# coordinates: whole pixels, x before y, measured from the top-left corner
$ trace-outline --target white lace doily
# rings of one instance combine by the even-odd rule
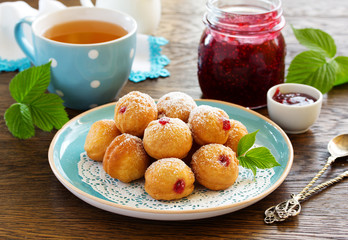
[[[109,200],[118,204],[136,208],[163,210],[185,210],[202,209],[228,205],[246,200],[253,197],[257,196],[269,187],[271,182],[271,177],[275,174],[273,169],[258,170],[255,181],[251,171],[247,170],[239,166],[239,175],[235,183],[228,189],[220,191],[215,191],[209,190],[203,187],[196,187],[192,194],[182,199],[173,201],[159,201],[154,199],[147,194],[144,189],[144,181],[143,179],[130,183],[124,183],[109,176],[104,170],[101,162],[96,162],[88,158],[84,151],[80,156],[80,160],[78,163],[78,172],[82,179],[82,181],[90,186],[97,192]]]

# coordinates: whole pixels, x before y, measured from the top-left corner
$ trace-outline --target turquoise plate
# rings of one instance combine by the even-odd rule
[[[128,185],[114,180],[115,194],[110,198],[84,180],[79,171],[80,156],[84,151],[84,142],[91,125],[96,121],[103,119],[113,119],[115,102],[104,105],[85,112],[72,119],[58,131],[51,143],[48,154],[50,167],[57,178],[65,187],[82,200],[96,207],[115,213],[139,218],[161,220],[185,220],[211,217],[233,212],[246,207],[264,198],[276,189],[285,179],[291,168],[293,160],[293,150],[290,140],[280,127],[267,118],[253,111],[234,104],[212,100],[196,100],[198,105],[208,105],[220,108],[227,112],[230,118],[240,121],[246,126],[249,132],[259,130],[255,144],[268,147],[281,166],[266,171],[262,170],[254,182],[251,172],[240,167],[240,175],[233,189],[222,191],[211,191],[198,187],[191,196],[177,201],[158,201],[151,198],[143,189],[143,179]],[[248,187],[252,187],[252,194],[248,194]],[[92,162],[97,168],[99,163]]]

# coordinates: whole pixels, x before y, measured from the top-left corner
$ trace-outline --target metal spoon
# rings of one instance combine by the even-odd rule
[[[330,153],[332,155],[330,156],[335,158],[348,156],[348,134],[343,134],[335,137],[329,142],[328,146],[328,150]]]
[[[317,180],[337,158],[344,157],[348,156],[348,134],[343,134],[335,137],[328,143],[328,150],[331,155],[324,166],[298,195],[292,194],[290,199],[286,201],[282,202],[275,206],[268,208],[265,212],[266,217],[264,218],[265,223],[269,224],[280,221],[283,221],[292,216],[296,216],[300,213],[301,209],[300,201],[303,201],[313,194],[331,185],[340,181],[345,177],[348,177],[348,171],[346,171],[335,178],[325,182],[311,189],[310,189]]]

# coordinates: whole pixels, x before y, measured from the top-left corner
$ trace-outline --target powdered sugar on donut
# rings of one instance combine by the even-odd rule
[[[177,175],[179,172],[183,171],[189,167],[184,163],[184,162],[179,159],[175,158],[166,158],[155,161],[154,163],[153,163],[148,167],[148,171],[153,171],[157,168],[166,169],[170,170],[173,174],[173,175]],[[164,176],[160,176],[158,177],[162,177]]]
[[[223,190],[228,188],[234,183],[238,176],[239,171],[238,166],[238,161],[235,156],[235,153],[229,148],[223,145],[219,144],[209,144],[200,148],[193,156],[191,164],[194,173],[198,182],[209,189],[214,190]]]
[[[148,95],[137,91],[133,91],[124,96],[117,101],[115,108],[115,113],[114,117],[116,125],[122,133],[129,133],[138,136],[142,136],[145,129],[149,122],[153,120],[157,119],[157,106],[154,100]]]
[[[189,118],[189,122],[193,121],[193,118],[195,118],[194,120],[200,124],[205,124],[208,118],[211,119],[219,119],[222,117],[226,118],[224,119],[229,119],[229,117],[227,113],[221,109],[214,107],[206,105],[201,105],[196,108],[192,110],[192,111]]]
[[[221,109],[213,107],[206,105],[200,105],[191,112],[188,122],[191,131],[196,142],[201,145],[212,143],[218,143],[223,144],[227,141],[228,135],[231,130],[230,128],[224,128],[225,121],[230,121],[227,113]]]
[[[233,152],[227,147],[223,145],[217,144],[210,144],[202,146],[199,150],[198,149],[197,154],[193,154],[192,161],[194,162],[199,160],[198,158],[204,159],[207,164],[212,167],[221,168],[221,165],[218,160],[218,157],[223,155],[228,156],[233,156]],[[235,161],[238,165],[238,159],[234,157],[231,157],[230,161]]]
[[[144,143],[144,147],[147,153],[152,157],[157,159],[164,158],[174,157],[178,158],[182,158],[186,156],[190,150],[192,146],[193,141],[191,132],[187,124],[181,120],[177,118],[168,118],[166,117],[159,120],[152,121],[145,130],[143,139]],[[161,122],[164,118],[166,121]]]
[[[185,122],[187,122],[191,111],[195,108],[197,107],[197,105],[195,101],[194,101],[192,97],[182,92],[171,92],[166,94],[160,98],[157,104],[159,114],[159,118],[166,116],[169,117],[174,118],[178,118],[184,121]]]
[[[144,154],[143,144],[141,139],[139,137],[129,134],[125,133],[121,135],[120,134],[120,138],[122,135],[122,141],[119,142],[118,146],[122,148],[125,147],[129,146],[130,145],[134,145],[132,144],[133,142],[135,147],[136,145],[136,148],[133,148],[132,151],[136,151],[139,154]]]

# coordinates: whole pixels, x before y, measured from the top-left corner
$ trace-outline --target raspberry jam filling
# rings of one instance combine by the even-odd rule
[[[231,128],[230,120],[228,119],[223,119],[223,129],[226,131],[230,130]]]
[[[162,125],[164,125],[170,122],[170,119],[166,117],[161,117],[163,118],[159,119],[159,123]]]
[[[184,191],[185,187],[185,181],[181,179],[179,179],[174,185],[173,189],[176,193],[180,194]]]
[[[276,101],[285,105],[289,105],[300,106],[308,105],[313,103],[317,100],[315,98],[307,94],[295,92],[284,93],[280,92],[279,88],[277,88],[275,93],[273,97],[272,98]]]
[[[122,106],[119,111],[119,113],[123,114],[126,110],[128,108],[126,106]]]
[[[230,164],[230,160],[228,156],[224,155],[220,155],[218,159],[221,164],[222,165],[226,167]]]

